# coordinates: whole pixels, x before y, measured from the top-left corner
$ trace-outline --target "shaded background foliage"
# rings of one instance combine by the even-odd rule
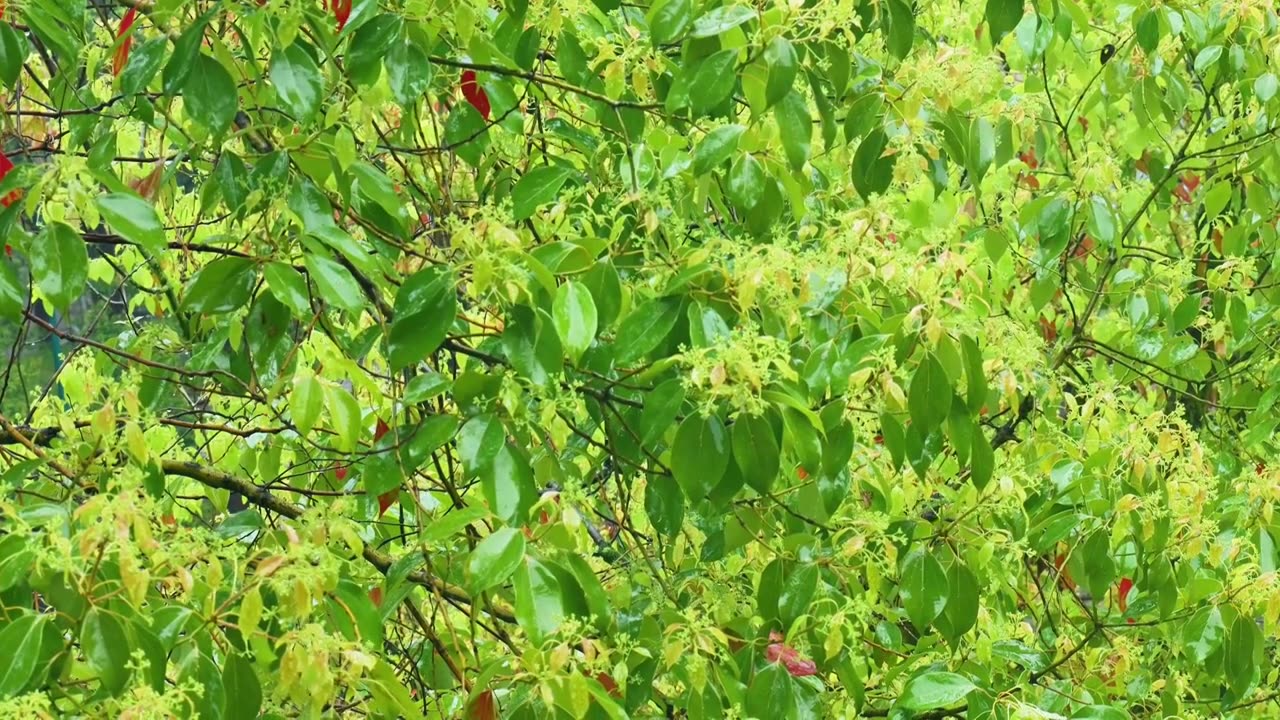
[[[0,80],[5,86],[0,334],[9,349],[0,401],[0,715],[19,717],[688,717],[1269,717],[1276,713],[1276,397],[1277,108],[1280,20],[1267,2],[731,2],[250,0],[0,3]]]

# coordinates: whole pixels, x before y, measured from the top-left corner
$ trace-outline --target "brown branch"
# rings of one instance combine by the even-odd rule
[[[230,474],[189,461],[162,460],[163,473],[190,478],[206,486],[239,493],[249,503],[291,519],[298,519],[305,512],[303,508],[276,497],[264,488]],[[479,608],[482,606],[462,589],[421,570],[416,570],[407,575],[408,580],[452,600]],[[392,557],[366,544],[362,552],[364,559],[385,575],[394,563]],[[488,611],[495,617],[506,622],[515,622],[514,612],[504,605],[494,602]]]

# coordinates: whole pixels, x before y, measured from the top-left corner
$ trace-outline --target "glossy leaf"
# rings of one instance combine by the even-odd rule
[[[324,80],[319,68],[308,51],[300,43],[296,42],[275,53],[270,68],[270,79],[284,106],[292,116],[302,123],[311,119],[319,109],[324,89]]]
[[[576,361],[594,340],[598,324],[598,317],[593,298],[584,285],[570,281],[560,286],[557,291],[553,306],[553,320],[563,348]]]
[[[558,165],[549,165],[532,169],[521,178],[513,190],[514,220],[522,220],[532,217],[537,208],[555,201],[566,181],[574,175],[574,171],[570,168]]]
[[[723,477],[730,459],[730,440],[728,432],[718,416],[704,416],[695,413],[688,416],[680,425],[677,431],[672,449],[672,471],[689,499],[694,502],[701,500]]]
[[[908,617],[914,625],[922,630],[930,625],[946,607],[950,594],[950,588],[946,572],[936,558],[928,551],[917,549],[908,554],[902,564],[899,592]]]
[[[977,689],[975,684],[967,678],[955,673],[934,671],[924,673],[913,678],[906,684],[899,702],[900,707],[914,711],[948,707],[961,703],[970,693]]]
[[[54,222],[47,225],[30,250],[31,271],[33,280],[42,293],[58,308],[65,309],[84,292],[88,279],[88,256],[85,244],[80,235],[71,226],[58,222]]]
[[[113,694],[122,690],[129,679],[131,673],[126,666],[130,653],[130,644],[119,618],[109,612],[95,607],[91,609],[85,617],[79,635],[81,647],[89,664],[101,680],[104,689]]]
[[[475,589],[481,591],[500,585],[507,581],[524,561],[526,544],[524,536],[516,530],[509,528],[500,528],[480,542],[472,552],[467,569]]]

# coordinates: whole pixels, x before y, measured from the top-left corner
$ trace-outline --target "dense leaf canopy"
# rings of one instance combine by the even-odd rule
[[[753,718],[1245,718],[1276,717],[1280,468],[1276,461],[1279,387],[1280,19],[1266,0],[656,0],[639,4],[605,0],[26,0],[0,3],[0,73],[5,109],[0,167],[0,346],[0,717]]]

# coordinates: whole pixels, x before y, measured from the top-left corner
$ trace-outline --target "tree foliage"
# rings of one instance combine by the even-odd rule
[[[1280,20],[1270,2],[1045,0],[652,1],[208,0],[30,0],[0,4],[0,75],[6,106],[0,170],[0,314],[10,347],[0,398],[0,717],[39,717],[718,718],[1074,718],[1275,716],[1279,602],[1276,446],[1280,288],[1274,280],[1280,210]]]

